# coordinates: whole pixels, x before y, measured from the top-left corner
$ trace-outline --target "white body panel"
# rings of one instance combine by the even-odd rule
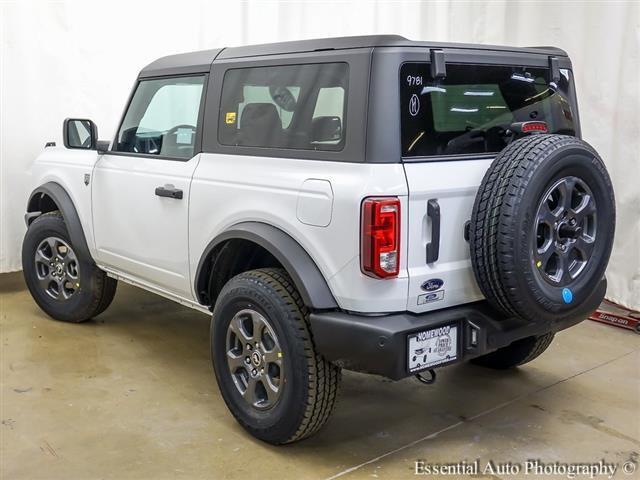
[[[470,219],[475,196],[484,175],[492,160],[463,161],[408,163],[404,163],[409,191],[408,262],[409,278],[409,292],[406,309],[415,312],[424,312],[483,299],[471,268],[469,245],[464,238],[464,224]],[[438,260],[430,264],[426,264],[426,246],[432,238],[433,225],[427,214],[427,202],[432,199],[436,200],[440,208],[440,246]],[[427,293],[422,287],[423,283],[431,279],[438,279],[444,282],[441,288],[431,300],[423,303]],[[419,301],[421,295],[423,300]]]
[[[90,253],[95,257],[95,250],[93,240],[93,224],[91,218],[91,185],[85,185],[84,181],[85,175],[91,175],[96,161],[98,157],[96,151],[67,149],[63,147],[47,147],[38,157],[32,167],[32,186],[31,191],[49,182],[57,183],[68,193],[79,215]]]
[[[286,232],[300,244],[316,263],[341,308],[358,312],[384,312],[401,311],[406,308],[408,281],[406,266],[406,235],[402,240],[400,276],[394,279],[376,281],[360,272],[360,206],[363,198],[374,195],[401,197],[403,217],[401,222],[405,223],[407,185],[402,164],[370,164],[213,154],[202,154],[191,188],[189,245],[191,272],[195,272],[202,253],[212,239],[235,224],[247,221],[257,221],[272,225]]]
[[[99,266],[115,276],[188,305],[196,306],[194,278],[200,257],[211,240],[237,223],[248,221],[264,222],[281,229],[297,241],[317,264],[340,308],[353,312],[376,313],[403,311],[424,312],[482,299],[471,269],[468,244],[463,237],[464,224],[469,219],[477,188],[491,160],[394,164],[371,164],[213,154],[199,154],[187,162],[118,155],[97,155],[95,151],[48,148],[34,164],[34,188],[50,181],[58,183],[69,193],[79,214],[91,253]],[[360,212],[362,199],[369,196],[399,196],[402,225],[399,278],[380,280],[365,276],[360,269]],[[429,199],[437,199],[441,212],[440,258],[433,264],[426,264],[425,251],[432,234],[426,206]],[[419,304],[419,297],[426,293],[420,286],[433,277],[443,280],[444,295],[439,294],[435,301]],[[168,183],[184,191],[182,200],[155,196],[155,188]],[[84,174],[91,174],[90,185],[84,185]]]
[[[95,242],[95,259],[97,263],[115,271],[122,272],[167,291],[187,298],[191,297],[191,281],[188,258],[189,212],[189,191],[192,177],[200,158],[199,154],[188,161],[179,161],[121,155],[102,155],[96,164],[92,180],[93,215]],[[156,196],[155,188],[170,185],[183,191],[183,199],[176,199]]]

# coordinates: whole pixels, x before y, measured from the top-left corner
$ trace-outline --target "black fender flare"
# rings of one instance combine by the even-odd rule
[[[243,222],[235,225],[217,236],[207,245],[199,261],[195,277],[195,290],[200,297],[200,284],[204,266],[212,251],[219,245],[228,240],[239,239],[251,241],[262,247],[275,257],[289,274],[300,294],[305,304],[309,307],[317,310],[324,309],[336,309],[338,306],[332,294],[324,277],[311,257],[297,241],[280,229],[264,223],[256,222]],[[202,298],[197,298],[202,303]]]
[[[28,228],[32,221],[44,212],[43,197],[48,196],[53,201],[62,215],[74,248],[81,258],[91,261],[93,260],[88,247],[82,225],[79,216],[71,198],[67,192],[60,184],[53,182],[49,182],[37,187],[31,194],[27,206],[27,212],[25,216],[25,222]]]

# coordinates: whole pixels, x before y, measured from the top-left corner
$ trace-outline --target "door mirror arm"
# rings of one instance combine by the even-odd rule
[[[98,154],[104,154],[108,152],[109,150],[110,145],[110,141],[100,140],[99,139],[96,143],[96,147]]]

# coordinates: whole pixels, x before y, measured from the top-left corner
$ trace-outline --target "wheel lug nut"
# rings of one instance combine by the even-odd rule
[[[245,362],[246,364],[250,364],[251,362],[250,358],[249,357],[245,357]]]
[[[251,350],[252,348],[253,347],[249,344],[247,344],[247,350]]]
[[[263,367],[260,371],[261,374],[264,374],[264,369]]]
[[[257,375],[257,370],[255,369],[252,370],[252,375],[255,375],[253,376]]]

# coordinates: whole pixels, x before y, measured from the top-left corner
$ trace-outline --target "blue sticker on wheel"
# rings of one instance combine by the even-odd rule
[[[573,300],[573,295],[570,289],[568,288],[563,288],[562,293],[562,297],[565,304],[568,304],[572,302]]]

